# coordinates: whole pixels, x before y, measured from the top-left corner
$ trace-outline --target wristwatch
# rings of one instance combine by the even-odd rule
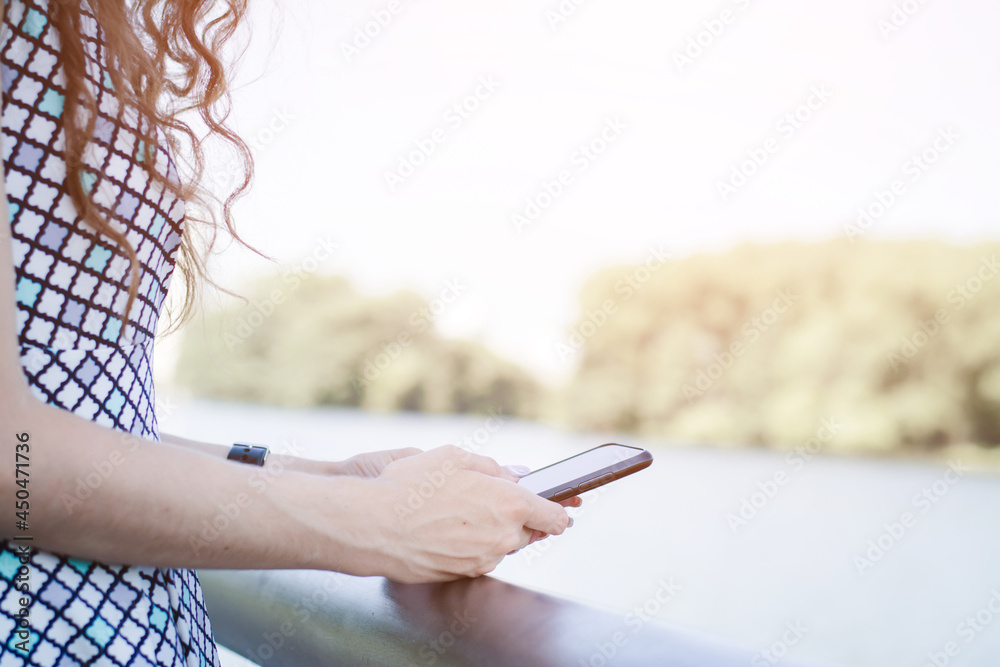
[[[252,465],[263,466],[269,451],[267,447],[263,446],[244,443],[234,443],[227,456],[227,460],[233,460]]]

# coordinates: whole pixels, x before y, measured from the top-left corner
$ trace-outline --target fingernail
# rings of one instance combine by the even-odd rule
[[[531,472],[530,468],[520,465],[508,465],[503,467],[514,475],[519,477],[523,477]]]
[[[569,522],[567,527],[572,527],[574,524],[574,519],[570,517]]]

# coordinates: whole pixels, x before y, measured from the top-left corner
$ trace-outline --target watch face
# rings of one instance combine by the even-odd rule
[[[263,466],[269,451],[267,447],[256,445],[237,443],[233,445],[226,459],[233,460],[252,465]]]

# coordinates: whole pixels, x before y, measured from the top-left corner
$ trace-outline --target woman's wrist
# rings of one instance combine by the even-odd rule
[[[272,452],[265,462],[263,469],[269,471],[279,471],[284,470],[322,476],[342,475],[339,462],[318,460],[288,455],[279,454]]]
[[[293,568],[332,570],[360,576],[380,574],[385,566],[385,555],[381,546],[388,526],[383,525],[386,499],[379,494],[375,481],[347,475],[333,476],[304,475],[292,473],[278,475],[274,489],[267,494],[277,513],[270,518],[284,526],[283,533],[295,543],[293,547],[299,554]]]
[[[263,470],[274,471],[286,470],[318,475],[336,475],[343,474],[342,465],[338,462],[315,460],[282,453],[273,450],[268,453],[263,466]],[[213,456],[226,458],[233,446],[203,442],[180,437],[166,433],[161,433],[160,441],[167,444],[188,448]]]

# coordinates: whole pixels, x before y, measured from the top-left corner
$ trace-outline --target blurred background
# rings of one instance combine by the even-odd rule
[[[672,580],[680,589],[652,618],[759,652],[760,665],[785,659],[820,665],[942,664],[991,666],[1000,652],[1000,537],[995,530],[1000,503],[1000,188],[1000,57],[993,45],[1000,7],[986,0],[799,3],[788,0],[458,2],[453,0],[314,2],[254,3],[252,35],[234,80],[233,123],[254,151],[257,183],[235,211],[240,234],[268,260],[232,243],[212,259],[212,276],[243,299],[211,291],[195,319],[157,344],[162,429],[217,442],[252,439],[295,453],[335,459],[368,449],[457,443],[503,462],[540,466],[612,439],[650,448],[657,463],[636,477],[590,494],[572,532],[506,560],[497,576],[626,613]],[[208,186],[223,195],[236,177],[225,154],[215,153]]]

